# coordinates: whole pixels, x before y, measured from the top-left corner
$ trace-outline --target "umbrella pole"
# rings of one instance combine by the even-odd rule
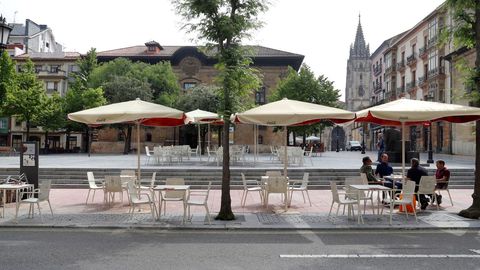
[[[197,145],[198,152],[197,154],[200,158],[200,162],[201,160],[201,135],[200,124],[196,125],[198,126],[198,147]]]
[[[406,179],[405,172],[405,122],[403,121],[401,122],[402,128],[402,174],[403,180],[405,183],[405,177]]]
[[[286,125],[285,128],[285,134],[286,132],[285,140],[284,157],[284,176],[287,177],[287,169],[288,159],[287,161],[288,157],[287,149],[288,141],[288,131]]]
[[[256,164],[257,154],[257,125],[254,124],[253,126],[254,130],[254,158],[254,165]]]
[[[137,179],[138,183],[136,184],[140,185],[141,178],[140,163],[140,121],[136,121],[137,131]]]
[[[207,139],[208,141],[207,140],[208,149],[210,149],[211,134],[210,131],[210,123],[206,124],[208,125],[208,134]]]

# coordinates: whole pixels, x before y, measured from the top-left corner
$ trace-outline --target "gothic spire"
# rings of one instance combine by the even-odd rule
[[[366,45],[361,24],[361,17],[359,13],[359,19],[356,34],[355,41],[353,46],[353,50],[351,50],[350,56],[362,58],[368,58],[370,55],[369,48],[370,47]]]

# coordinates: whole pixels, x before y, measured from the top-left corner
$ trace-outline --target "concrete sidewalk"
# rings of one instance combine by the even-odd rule
[[[166,215],[162,215],[159,221],[153,220],[148,207],[143,208],[132,216],[128,212],[129,207],[126,200],[122,203],[118,201],[109,207],[103,203],[103,193],[97,193],[94,202],[85,205],[87,189],[53,189],[50,195],[54,216],[50,215],[47,203],[41,204],[44,221],[41,220],[37,213],[33,219],[27,218],[28,205],[22,205],[17,223],[14,220],[15,204],[6,204],[5,217],[0,219],[0,227],[12,227],[19,228],[32,227],[55,228],[85,228],[184,229],[284,229],[396,229],[480,229],[480,220],[474,220],[464,219],[456,214],[461,210],[470,206],[472,189],[456,189],[450,191],[454,202],[454,206],[449,202],[447,193],[443,193],[443,202],[438,212],[435,206],[430,206],[424,211],[418,211],[418,224],[412,215],[406,220],[404,214],[399,214],[394,209],[393,224],[389,226],[389,208],[383,208],[383,216],[372,215],[371,207],[367,206],[367,213],[364,217],[365,224],[358,224],[356,220],[348,220],[341,210],[338,218],[328,218],[331,201],[331,190],[315,190],[309,191],[312,202],[312,207],[308,202],[304,203],[300,193],[294,193],[291,206],[288,211],[284,213],[280,196],[271,196],[267,209],[261,205],[258,193],[252,193],[248,195],[246,207],[240,207],[241,190],[231,190],[232,208],[237,220],[231,221],[217,221],[212,218],[219,212],[221,194],[219,190],[212,190],[209,199],[209,204],[212,220],[212,225],[207,224],[203,207],[192,207],[193,220],[182,225],[183,211],[181,202],[169,202]]]

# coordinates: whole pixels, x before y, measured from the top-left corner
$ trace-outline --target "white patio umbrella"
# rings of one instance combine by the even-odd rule
[[[297,126],[317,123],[323,120],[327,120],[338,123],[350,121],[355,118],[355,114],[346,110],[310,103],[284,98],[284,99],[266,104],[235,115],[235,123],[244,123],[268,126]],[[284,175],[287,176],[287,166],[288,162],[287,157],[287,136],[285,136],[284,167]]]
[[[140,100],[138,97],[136,100],[111,104],[68,114],[68,119],[78,122],[84,123],[88,125],[98,125],[120,123],[128,122],[135,123],[137,127],[137,159],[138,179],[140,182],[140,125],[153,126],[178,126],[183,124],[186,115],[181,111],[165,106]]]
[[[315,136],[309,136],[305,139],[308,141],[318,141],[321,139],[319,137]]]
[[[414,125],[439,121],[445,121],[457,123],[463,123],[478,120],[480,119],[480,108],[466,106],[454,104],[449,104],[427,101],[415,100],[403,98],[387,103],[362,110],[356,113],[356,122],[369,122],[387,126],[402,126],[402,174],[405,178],[405,125]]]
[[[198,128],[198,145],[200,146],[201,142],[200,133],[200,124],[207,124],[223,122],[221,118],[218,114],[198,109],[196,110],[185,113],[186,117],[185,121],[185,124],[197,124]],[[208,141],[208,146],[210,146],[210,141]]]

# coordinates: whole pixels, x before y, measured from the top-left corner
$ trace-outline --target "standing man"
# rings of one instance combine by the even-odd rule
[[[377,147],[378,151],[377,161],[380,162],[381,162],[381,156],[385,150],[385,145],[382,132],[381,134],[380,132],[378,135]]]

